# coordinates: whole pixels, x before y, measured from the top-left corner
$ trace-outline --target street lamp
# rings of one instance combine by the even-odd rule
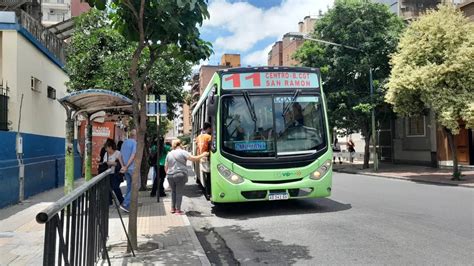
[[[312,41],[328,45],[336,46],[361,52],[363,52],[361,49],[351,46],[336,43],[318,39],[312,38],[307,35],[297,32],[295,33],[289,33],[284,36],[289,37],[297,39],[303,39]],[[378,161],[376,139],[375,132],[376,134],[375,123],[375,107],[373,107],[371,111],[371,126],[373,145],[373,155],[374,167],[374,171],[378,171]],[[372,99],[374,92],[373,86],[372,67],[369,67],[369,75],[370,95]]]

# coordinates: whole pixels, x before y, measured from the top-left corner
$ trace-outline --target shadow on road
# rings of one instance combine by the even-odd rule
[[[252,230],[246,230],[239,226],[227,226],[211,228],[204,228],[196,232],[199,239],[212,265],[238,265],[242,264],[247,265],[291,265],[304,260],[311,260],[313,256],[310,256],[308,247],[294,244],[285,245],[282,241],[272,239],[268,240],[260,236],[259,232]]]
[[[213,207],[212,213],[221,218],[230,219],[247,220],[245,219],[253,218],[286,215],[298,215],[312,213],[323,213],[344,211],[352,208],[351,204],[346,204],[338,202],[328,198],[323,198],[321,199],[303,199],[283,201],[276,201],[270,202],[266,201],[262,202],[235,203],[231,204],[221,204]]]
[[[323,213],[344,211],[352,208],[351,204],[346,204],[338,202],[328,198],[323,198],[319,199],[303,199],[284,201],[272,201],[237,203],[221,204],[214,206],[209,202],[207,201],[214,215],[221,218],[245,220],[246,219],[271,216],[290,215],[297,215],[311,213]],[[185,188],[184,194],[186,197],[193,198],[203,197],[201,186],[197,184],[188,184]],[[197,211],[188,211],[186,215],[196,217],[205,217],[209,216]]]

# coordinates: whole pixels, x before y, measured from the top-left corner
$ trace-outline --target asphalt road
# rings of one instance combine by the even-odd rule
[[[326,199],[250,203],[229,205],[224,208],[215,208],[201,195],[200,188],[191,181],[186,190],[185,209],[202,245],[212,264],[242,265],[267,264],[277,265],[300,264],[425,264],[474,265],[474,189],[424,184],[367,176],[335,173],[333,183],[333,195]]]

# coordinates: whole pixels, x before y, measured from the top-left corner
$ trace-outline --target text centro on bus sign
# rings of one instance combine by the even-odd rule
[[[233,89],[266,89],[277,88],[281,89],[288,88],[320,88],[318,73],[304,72],[249,72],[247,73],[236,73],[224,74],[222,77],[222,88],[226,90]]]

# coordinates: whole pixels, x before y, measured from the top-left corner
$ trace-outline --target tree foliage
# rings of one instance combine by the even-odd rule
[[[396,112],[403,116],[421,115],[428,109],[434,112],[437,120],[446,132],[451,150],[453,161],[453,173],[454,179],[459,179],[460,173],[458,168],[456,147],[454,143],[453,134],[459,134],[460,122],[465,123],[465,128],[474,128],[474,24],[469,22],[454,6],[440,6],[437,11],[431,10],[410,25],[402,36],[396,53],[392,56],[391,63],[393,68],[387,85],[388,91],[386,97],[386,101],[392,104]]]
[[[73,91],[95,88],[108,89],[132,98],[132,82],[128,73],[135,43],[127,40],[116,30],[112,26],[105,12],[94,9],[87,13],[83,14],[76,19],[75,32],[68,47],[66,68],[70,76],[68,88]],[[149,94],[166,95],[168,101],[169,118],[172,119],[174,103],[183,102],[184,96],[183,87],[185,78],[191,74],[191,64],[178,58],[165,56],[158,58],[146,77],[146,82],[152,84]],[[140,70],[145,68],[147,55],[143,55],[141,61]]]
[[[402,36],[398,48],[391,61],[393,68],[389,81],[386,86],[388,90],[386,100],[393,105],[396,112],[404,116],[408,116],[422,114],[424,110],[430,109],[435,113],[438,122],[456,135],[459,131],[459,120],[465,121],[468,128],[474,128],[474,25],[458,11],[453,7],[443,6],[437,11],[432,10],[410,25]]]
[[[390,73],[389,56],[396,48],[398,37],[403,28],[403,22],[395,15],[391,13],[386,5],[360,0],[341,0],[335,2],[334,6],[317,22],[311,37],[344,45],[354,47],[358,50],[335,46],[322,44],[312,41],[306,41],[294,56],[305,66],[317,67],[321,69],[325,92],[328,100],[328,112],[331,126],[343,131],[347,134],[355,132],[360,132],[366,137],[365,166],[368,167],[368,147],[371,134],[370,127],[371,108],[377,107],[378,120],[390,114],[390,110],[384,103],[384,90],[382,85]],[[373,68],[373,74],[375,93],[374,97],[370,97],[369,76],[369,69]]]

